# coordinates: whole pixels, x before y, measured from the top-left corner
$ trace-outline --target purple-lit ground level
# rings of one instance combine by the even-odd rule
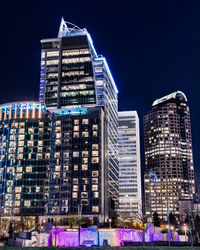
[[[119,246],[123,245],[123,242],[131,241],[134,242],[143,242],[143,237],[142,232],[138,232],[133,229],[99,229],[99,233],[96,228],[85,228],[87,229],[82,228],[80,235],[80,245],[98,245],[98,242],[102,246],[106,243],[111,246]],[[50,233],[48,239],[49,245],[55,245],[55,238],[56,240],[56,245],[62,247],[75,247],[79,246],[78,234],[78,230],[70,231],[65,231],[63,227],[56,230],[56,238],[55,235],[55,229]],[[153,225],[149,224],[145,234],[145,242],[160,241],[167,240],[167,235],[160,233],[156,233]],[[180,241],[181,236],[175,235],[171,236],[171,240],[176,241]]]

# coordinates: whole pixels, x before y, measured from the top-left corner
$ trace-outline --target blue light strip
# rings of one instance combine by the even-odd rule
[[[95,61],[103,61],[106,69],[110,78],[114,88],[118,95],[119,92],[116,85],[110,70],[106,60],[105,57],[98,57],[100,58],[95,58]]]
[[[87,37],[91,47],[96,57],[98,57],[98,56],[93,44],[93,41],[89,33],[87,31]]]

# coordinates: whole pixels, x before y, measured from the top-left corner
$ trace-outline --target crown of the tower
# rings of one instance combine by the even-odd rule
[[[58,38],[59,38],[67,36],[80,35],[85,35],[87,34],[87,30],[85,29],[86,28],[82,29],[76,25],[72,23],[65,21],[63,17],[62,17],[60,25],[58,34]]]

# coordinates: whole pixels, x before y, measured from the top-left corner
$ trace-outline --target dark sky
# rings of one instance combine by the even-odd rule
[[[119,110],[126,110],[134,109],[138,111],[141,122],[143,116],[150,108],[153,101],[158,98],[177,90],[182,90],[188,98],[191,111],[195,170],[200,169],[200,156],[199,152],[200,136],[199,122],[200,116],[200,85],[200,1],[190,0],[123,0],[116,1],[106,0],[39,0],[7,0],[0,2],[0,30],[1,34],[0,45],[1,50],[0,57],[1,86],[0,97],[0,103],[18,100],[37,100],[39,87],[40,47],[40,39],[56,37],[62,15],[68,21],[74,23],[82,28],[86,27],[91,35],[98,53],[106,57],[119,90]]]

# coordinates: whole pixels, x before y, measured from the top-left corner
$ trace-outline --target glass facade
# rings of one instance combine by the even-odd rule
[[[105,58],[97,55],[90,36],[86,29],[77,29],[77,26],[70,30],[62,20],[58,38],[42,40],[41,65],[40,94],[40,102],[45,104],[46,108],[49,110],[61,109],[61,110],[72,107],[86,107],[88,108],[97,107],[104,110],[105,114],[105,120],[106,128],[104,132],[104,136],[105,142],[104,149],[106,153],[105,166],[105,175],[108,176],[109,206],[116,209],[118,205],[119,192],[118,187],[119,174],[117,154],[117,138],[118,118],[117,114],[118,110],[118,91]]]
[[[118,133],[118,142],[119,158],[118,156],[119,162],[119,213],[123,213],[131,215],[138,214],[140,215],[142,211],[142,205],[141,182],[141,176],[140,153],[140,146],[139,123],[139,119],[136,111],[122,111],[118,113],[119,120]]]
[[[91,108],[85,115],[62,115],[55,113],[52,114],[44,110],[35,113],[35,117],[31,117],[31,110],[27,108],[32,105],[41,106],[41,104],[32,103],[12,104],[13,107],[18,106],[22,107],[26,117],[5,117],[0,122],[0,145],[1,149],[0,174],[0,186],[1,190],[0,194],[1,210],[3,216],[41,216],[77,214],[79,204],[82,204],[82,214],[93,215],[100,214],[104,219],[107,203],[105,200],[106,177],[104,173],[104,165],[105,157],[102,149],[105,145],[103,133],[104,133],[104,114],[103,109],[95,108]],[[8,106],[6,103],[1,110]],[[26,113],[24,108],[26,106]]]
[[[179,203],[180,198],[187,199],[192,198],[195,191],[192,145],[190,114],[189,108],[187,104],[187,99],[183,92],[178,91],[157,100],[153,103],[152,108],[148,114],[144,116],[144,136],[145,158],[145,184],[145,205],[146,213],[150,219],[153,213],[157,212],[160,217],[166,219],[167,215],[167,212],[172,212],[176,215],[179,215],[180,208]],[[152,173],[156,174],[157,178],[152,178]]]

